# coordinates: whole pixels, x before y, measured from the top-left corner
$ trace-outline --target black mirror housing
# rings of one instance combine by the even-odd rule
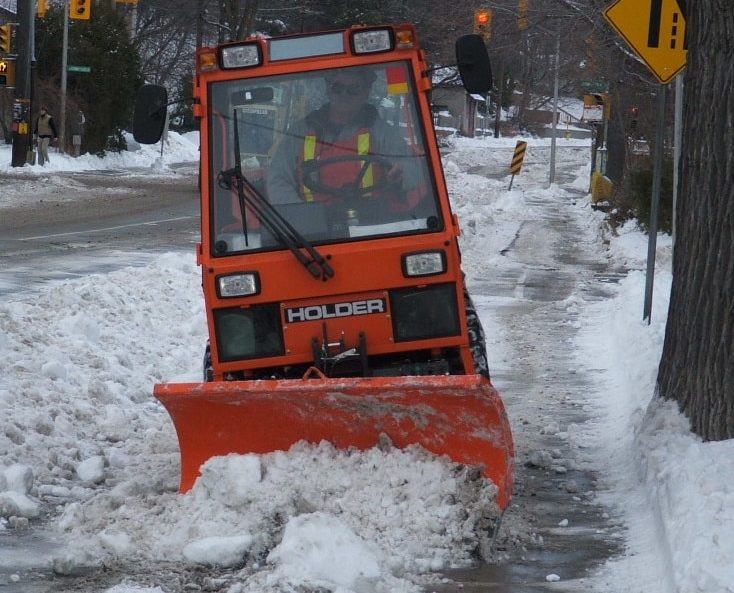
[[[167,116],[168,97],[166,89],[161,85],[147,84],[141,87],[137,94],[133,118],[133,136],[136,141],[142,144],[153,144],[159,141],[162,135]]]
[[[462,82],[467,92],[471,94],[479,94],[483,95],[489,92],[492,87],[492,75],[490,61],[483,38],[479,35],[469,34],[458,38],[455,46],[457,65]]]

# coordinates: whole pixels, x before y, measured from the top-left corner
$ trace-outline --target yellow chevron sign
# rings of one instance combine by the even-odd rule
[[[510,167],[510,173],[513,175],[519,174],[521,170],[525,153],[527,148],[527,142],[523,141],[518,141],[516,146]]]

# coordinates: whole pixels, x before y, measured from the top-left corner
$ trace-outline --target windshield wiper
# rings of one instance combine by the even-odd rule
[[[238,125],[237,110],[233,109],[234,130],[234,144],[235,167],[225,171],[221,171],[218,176],[218,184],[225,189],[231,189],[233,179],[236,186],[246,246],[248,242],[248,235],[246,217],[246,207],[249,206],[268,231],[290,250],[302,265],[316,278],[321,278],[325,280],[334,276],[334,271],[328,262],[305,237],[298,232],[291,224],[252,184],[242,173],[239,132]]]

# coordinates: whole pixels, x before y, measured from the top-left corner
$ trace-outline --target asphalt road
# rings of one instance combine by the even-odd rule
[[[0,284],[0,295],[29,289],[54,279],[61,279],[145,263],[154,254],[162,251],[190,249],[193,257],[194,246],[199,240],[199,213],[196,166],[180,166],[176,175],[132,175],[122,171],[55,174],[55,184],[33,183],[33,195],[25,202],[17,200],[9,207],[0,209],[0,268],[3,278]],[[58,176],[68,182],[75,194],[75,200],[65,200],[59,193]],[[0,175],[0,187],[4,181]]]

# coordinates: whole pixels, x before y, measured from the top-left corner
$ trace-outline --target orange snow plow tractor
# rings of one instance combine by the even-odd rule
[[[198,247],[210,340],[205,350],[203,382],[156,385],[154,393],[170,414],[178,434],[182,459],[181,492],[191,489],[204,463],[213,456],[286,450],[298,441],[329,441],[337,447],[364,449],[387,442],[399,448],[414,444],[459,463],[476,466],[498,487],[497,503],[502,510],[509,503],[513,478],[513,440],[503,404],[489,378],[483,332],[462,277],[458,219],[451,209],[430,110],[431,74],[411,25],[367,27],[266,39],[253,38],[197,50],[193,113],[200,121],[201,243]],[[168,98],[162,86],[146,85],[139,91],[133,131],[138,142],[153,143],[159,140],[167,117]],[[489,62],[482,38],[470,34],[457,40],[457,66],[468,93],[486,93],[492,83]]]

